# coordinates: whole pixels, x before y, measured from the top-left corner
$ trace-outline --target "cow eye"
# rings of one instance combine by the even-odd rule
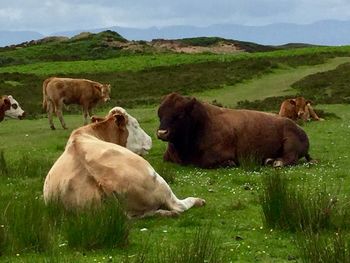
[[[11,106],[15,109],[17,109],[18,105],[17,107],[17,104],[12,104]]]

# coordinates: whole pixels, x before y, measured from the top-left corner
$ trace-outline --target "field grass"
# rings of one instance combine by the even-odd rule
[[[122,249],[100,250],[85,252],[78,257],[72,252],[64,248],[58,248],[69,258],[74,257],[76,262],[86,262],[96,259],[101,260],[110,257],[123,259],[126,252],[130,255],[136,255],[143,245],[146,239],[150,239],[147,257],[155,257],[159,251],[170,246],[174,246],[188,235],[193,234],[197,228],[211,224],[211,233],[220,240],[220,249],[228,253],[232,261],[287,261],[289,256],[298,257],[298,251],[294,243],[295,235],[276,230],[266,229],[262,219],[262,213],[258,197],[261,190],[261,177],[265,174],[274,173],[273,168],[266,168],[250,171],[241,168],[227,169],[205,170],[192,167],[183,167],[163,162],[161,157],[166,145],[155,138],[154,134],[157,127],[157,120],[154,108],[129,109],[129,112],[139,119],[142,127],[151,135],[155,145],[147,158],[154,167],[163,167],[162,172],[175,174],[175,178],[170,185],[179,197],[183,197],[191,195],[207,199],[207,207],[189,210],[178,218],[152,218],[134,221],[130,231],[130,245]],[[301,185],[306,187],[319,186],[325,183],[337,190],[341,184],[341,197],[346,196],[350,189],[350,179],[347,175],[350,168],[347,142],[350,132],[347,121],[350,117],[350,107],[346,105],[321,105],[325,110],[336,113],[343,119],[334,119],[323,122],[315,122],[306,124],[304,128],[309,134],[311,142],[311,155],[319,160],[319,164],[310,166],[301,164],[295,167],[285,168],[280,172],[294,185]],[[69,115],[67,119],[70,130],[66,131],[60,130],[50,131],[45,119],[3,122],[1,128],[1,137],[6,139],[6,143],[2,145],[5,153],[5,158],[11,163],[21,159],[23,154],[29,153],[33,159],[42,160],[45,165],[46,169],[42,174],[31,177],[25,174],[12,176],[12,166],[8,164],[9,176],[0,176],[0,188],[2,200],[8,200],[19,194],[30,194],[40,196],[43,182],[46,172],[50,168],[44,163],[47,158],[53,163],[55,159],[62,151],[68,135],[72,128],[77,127],[82,123],[81,115]],[[29,258],[31,253],[22,255],[18,258],[14,256],[3,256],[4,259],[19,260]]]
[[[324,72],[335,69],[339,65],[350,61],[350,57],[336,57],[338,58],[331,59],[325,63],[313,66],[314,67],[304,66],[293,68],[287,68],[274,70],[271,74],[266,74],[257,78],[245,81],[233,86],[227,86],[217,89],[212,89],[193,94],[196,96],[206,101],[212,102],[211,101],[215,100],[225,106],[230,107],[235,107],[239,101],[247,100],[249,101],[260,100],[274,96],[282,96],[295,95],[298,91],[290,86],[294,83],[305,77],[315,73]],[[279,111],[278,104],[275,111]],[[311,96],[305,96],[308,98]]]
[[[0,261],[9,262],[163,262],[165,257],[175,259],[174,254],[178,255],[175,262],[192,262],[190,258],[198,255],[209,262],[313,262],[303,258],[312,250],[301,250],[297,242],[299,234],[285,230],[271,227],[266,224],[260,198],[263,191],[263,177],[274,175],[277,171],[272,168],[247,165],[243,167],[206,170],[190,166],[186,167],[163,162],[162,157],[166,147],[165,143],[156,139],[155,132],[158,126],[157,106],[151,105],[126,109],[129,113],[137,118],[144,129],[153,138],[153,148],[146,158],[159,173],[165,177],[178,197],[196,196],[206,199],[207,203],[205,207],[191,209],[177,218],[160,218],[156,217],[130,221],[130,228],[128,234],[128,243],[121,247],[94,249],[89,250],[78,248],[73,249],[68,246],[63,233],[53,232],[55,239],[50,248],[40,252],[16,247],[12,250],[1,251],[4,239],[2,226],[7,227],[4,217],[7,205],[12,201],[27,197],[41,201],[43,182],[48,171],[56,159],[62,152],[71,131],[83,124],[83,117],[79,114],[65,115],[68,130],[58,129],[54,131],[49,130],[48,120],[39,114],[37,119],[17,121],[13,120],[3,121],[0,126],[1,149],[4,153],[0,158]],[[321,189],[325,185],[332,196],[336,195],[341,208],[346,210],[350,189],[350,157],[348,143],[350,135],[350,104],[320,104],[316,107],[335,114],[340,118],[332,118],[322,122],[305,123],[303,127],[309,135],[311,146],[310,155],[318,160],[318,164],[307,164],[301,161],[297,166],[279,169],[278,173],[294,188],[306,191]],[[322,64],[305,66],[293,68],[299,63],[288,61],[276,71],[265,70],[239,85],[246,92],[238,93],[236,102],[243,99],[255,100],[270,95],[279,95],[293,82],[309,74],[334,69],[337,65],[350,60],[344,57],[334,59]],[[199,92],[195,94],[210,101],[216,99],[224,104],[226,97],[235,95],[236,86],[216,90],[212,93]],[[272,87],[264,93],[258,93],[259,85],[255,81],[263,85],[266,80]],[[157,71],[161,79],[170,68]],[[99,115],[106,115],[107,109],[99,108]],[[346,237],[349,229],[345,229],[343,237]],[[193,94],[197,90],[190,90],[188,94]],[[134,72],[135,76],[143,72]],[[41,76],[31,75],[35,79]],[[315,50],[309,49],[310,55]],[[275,61],[278,65],[282,59]],[[149,83],[156,78],[150,78]],[[230,82],[224,79],[223,83]]]

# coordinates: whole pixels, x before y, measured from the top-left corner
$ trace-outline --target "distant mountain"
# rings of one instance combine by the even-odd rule
[[[107,28],[92,29],[86,30],[95,33],[105,30],[109,30],[116,31],[128,40],[138,40],[167,39],[175,39],[199,37],[205,36],[208,37],[219,37],[229,39],[234,39],[268,45],[283,45],[289,43],[304,43],[320,45],[350,45],[350,21],[324,20],[309,24],[301,25],[285,23],[272,24],[263,26],[249,26],[230,24],[218,24],[205,27],[187,26],[171,26],[159,28],[153,27],[143,29],[139,28],[131,28],[115,26]],[[73,36],[80,32],[76,30],[74,31],[58,32],[52,35]]]
[[[109,30],[115,31],[128,40],[144,40],[149,41],[153,39],[176,39],[200,37],[219,37],[227,39],[235,39],[243,41],[258,43],[264,45],[283,45],[289,43],[304,43],[320,45],[350,45],[350,21],[324,20],[310,24],[302,25],[285,23],[273,24],[262,26],[249,26],[230,24],[218,24],[205,27],[187,26],[171,26],[159,28],[158,27],[140,28],[135,28],[121,27],[117,26],[106,28],[87,29],[59,32],[55,32],[50,36],[64,36],[71,37],[85,31],[93,33]],[[26,31],[22,32],[10,31],[0,31],[0,46],[15,44],[44,37],[39,33]]]
[[[18,44],[27,41],[32,40],[39,39],[44,37],[44,35],[37,32],[31,31],[0,31],[0,46],[6,46],[14,44]]]

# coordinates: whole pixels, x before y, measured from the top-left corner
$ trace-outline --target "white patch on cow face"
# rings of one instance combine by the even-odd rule
[[[126,112],[124,108],[118,107],[113,107],[115,108],[111,109],[109,113],[118,111],[127,116],[127,122],[126,127],[128,131],[128,136],[127,140],[126,147],[127,148],[135,153],[140,155],[144,155],[148,153],[152,146],[152,140],[150,136],[141,128],[137,120]]]
[[[102,85],[101,91],[101,95],[102,97],[104,102],[106,102],[110,100],[110,93],[111,87],[110,89],[110,84],[106,84]]]
[[[11,118],[17,119],[21,119],[24,118],[25,113],[20,106],[16,100],[10,95],[8,97],[10,101],[11,105],[11,108],[9,110],[5,111],[5,116]]]

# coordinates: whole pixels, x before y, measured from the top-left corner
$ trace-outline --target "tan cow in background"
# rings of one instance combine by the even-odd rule
[[[320,120],[325,120],[323,119],[318,117],[311,105],[311,101],[307,100],[303,97],[296,97],[298,98],[284,100],[281,105],[279,113],[279,116],[289,118],[295,121],[299,119],[306,121],[308,121],[312,119],[319,121]]]
[[[203,206],[205,201],[199,198],[189,197],[182,200],[177,198],[167,183],[153,168],[146,160],[133,152],[144,152],[150,149],[150,140],[146,137],[140,137],[139,133],[144,131],[131,122],[128,114],[119,108],[115,108],[104,118],[93,118],[93,123],[79,128],[72,132],[64,151],[50,170],[45,180],[43,192],[45,202],[56,201],[62,202],[67,209],[74,209],[84,207],[92,203],[99,204],[107,196],[115,196],[125,204],[127,214],[131,217],[142,217],[157,214],[164,216],[171,216],[176,215],[194,206]]]
[[[47,111],[49,122],[51,129],[55,129],[52,117],[53,113],[55,112],[60,121],[63,128],[67,128],[63,118],[62,111],[63,105],[76,104],[81,105],[83,110],[84,122],[85,126],[88,122],[88,116],[91,116],[91,110],[100,101],[107,102],[110,98],[110,84],[103,84],[93,81],[85,79],[59,78],[53,77],[46,79],[43,83],[43,108]]]

